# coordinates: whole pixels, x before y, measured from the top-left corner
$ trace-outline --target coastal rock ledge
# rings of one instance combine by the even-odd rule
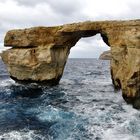
[[[50,27],[35,27],[27,29],[20,29],[8,31],[5,37],[4,44],[13,48],[5,51],[1,54],[3,62],[6,64],[11,77],[12,78],[17,81],[34,82],[39,82],[54,85],[58,84],[61,77],[71,48],[83,37],[90,37],[95,35],[99,33],[104,41],[111,49],[111,75],[112,79],[115,89],[122,89],[122,94],[127,103],[133,104],[134,108],[140,108],[140,20],[118,21],[102,21],[92,22],[90,21],[78,23],[68,24],[60,26]]]
[[[99,57],[100,60],[111,60],[111,51],[109,49],[108,51],[104,51]]]

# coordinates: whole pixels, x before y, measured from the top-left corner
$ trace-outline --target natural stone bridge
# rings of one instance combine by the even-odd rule
[[[18,81],[35,82],[39,82],[47,84],[58,84],[61,77],[71,48],[83,37],[88,37],[96,35],[98,33],[100,33],[103,40],[107,45],[111,47],[111,53],[112,57],[111,64],[111,73],[113,84],[116,89],[122,89],[122,93],[125,100],[129,103],[133,104],[133,107],[140,108],[140,20],[132,20],[128,21],[112,21],[90,22],[90,21],[78,23],[68,24],[62,26],[50,27],[35,27],[27,29],[17,30],[12,30],[7,33],[4,42],[5,46],[12,46],[12,48],[2,53],[2,58],[7,67],[10,74],[11,78]]]

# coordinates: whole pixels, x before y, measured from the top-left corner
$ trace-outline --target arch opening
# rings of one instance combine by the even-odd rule
[[[84,36],[77,42],[75,46],[71,48],[70,53],[69,59],[70,58],[99,58],[100,55],[105,51],[109,51],[110,49],[107,36],[104,34],[98,33],[93,35],[89,34],[85,34],[85,36]]]

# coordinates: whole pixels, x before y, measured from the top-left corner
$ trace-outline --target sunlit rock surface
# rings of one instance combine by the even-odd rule
[[[104,60],[111,60],[111,51],[110,50],[108,51],[104,51],[99,57],[99,59]]]
[[[35,27],[27,29],[17,30],[12,30],[7,33],[4,42],[5,46],[12,46],[12,48],[2,53],[2,58],[6,65],[10,74],[13,79],[21,81],[34,82],[43,82],[47,84],[58,84],[61,77],[63,73],[64,67],[68,57],[71,48],[83,37],[88,37],[96,35],[98,33],[100,33],[104,42],[111,47],[111,57],[112,55],[111,64],[111,74],[114,85],[116,89],[122,89],[122,93],[125,100],[129,103],[133,104],[135,108],[140,108],[140,20],[132,20],[128,21],[108,21],[90,22],[90,21],[78,23],[68,24],[60,26],[52,27]]]

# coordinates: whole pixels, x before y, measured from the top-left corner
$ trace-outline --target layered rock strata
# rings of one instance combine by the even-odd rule
[[[111,51],[110,50],[108,51],[104,51],[99,57],[100,60],[111,60]]]
[[[61,77],[71,48],[83,37],[90,37],[95,35],[99,33],[106,44],[111,47],[111,73],[113,84],[116,89],[122,89],[122,93],[125,100],[129,103],[133,104],[135,108],[140,108],[140,20],[131,20],[129,21],[113,21],[85,22],[69,24],[53,27],[35,27],[27,29],[23,29],[13,30],[7,32],[4,42],[5,46],[12,46],[12,49],[3,52],[2,58],[6,65],[10,74],[13,79],[21,81],[34,82],[43,82],[47,84],[58,84]]]

